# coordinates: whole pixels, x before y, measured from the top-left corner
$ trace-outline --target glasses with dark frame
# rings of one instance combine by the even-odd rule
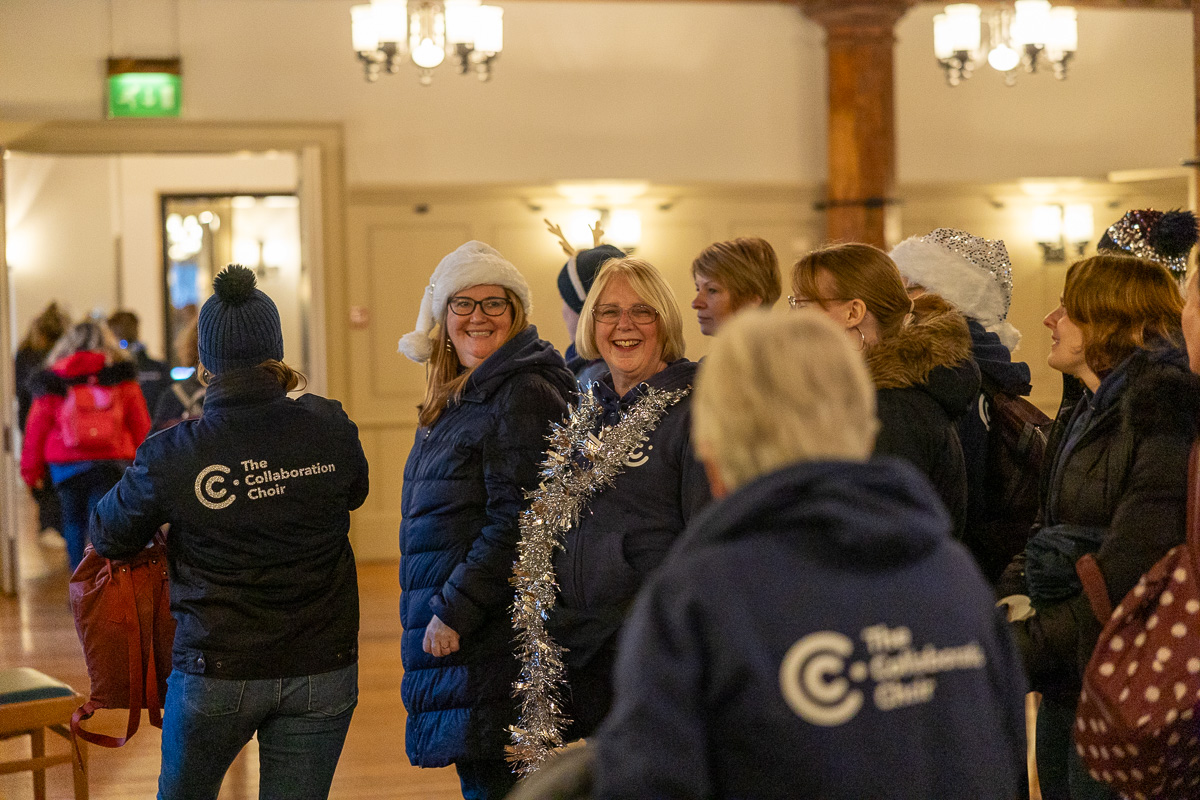
[[[510,306],[510,300],[505,297],[489,297],[478,300],[463,296],[455,296],[448,301],[448,308],[457,316],[470,316],[478,305],[486,316],[495,317],[503,315]]]
[[[593,318],[598,322],[606,324],[617,324],[627,312],[633,324],[649,324],[655,322],[660,313],[653,307],[642,304],[637,304],[628,309],[624,309],[617,305],[606,305],[596,306],[592,311]]]

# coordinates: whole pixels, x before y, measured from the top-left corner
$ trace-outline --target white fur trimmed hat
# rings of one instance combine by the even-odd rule
[[[1003,344],[1011,350],[1016,349],[1022,335],[1006,320],[1012,293],[1011,263],[1003,240],[984,239],[952,228],[939,228],[924,236],[908,238],[897,245],[890,254],[907,282],[919,285],[945,299],[964,315],[978,321],[988,330],[997,334]]]
[[[531,294],[528,283],[515,267],[493,248],[479,241],[468,241],[443,258],[433,273],[423,295],[415,329],[399,340],[398,350],[416,363],[424,363],[431,357],[434,344],[432,337],[438,324],[444,322],[450,297],[460,290],[483,284],[493,284],[505,287],[517,295],[527,316],[532,312]]]

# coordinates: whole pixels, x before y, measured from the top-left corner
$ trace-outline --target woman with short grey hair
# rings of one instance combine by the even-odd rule
[[[1024,681],[1020,663],[988,587],[967,551],[950,537],[950,518],[927,479],[906,460],[871,456],[878,427],[873,379],[842,328],[814,309],[785,316],[749,310],[724,326],[700,374],[693,404],[694,437],[718,501],[693,521],[666,561],[640,592],[617,651],[614,708],[588,748],[594,752],[594,797],[893,798],[965,797],[1004,800],[1016,797],[1024,759]]]

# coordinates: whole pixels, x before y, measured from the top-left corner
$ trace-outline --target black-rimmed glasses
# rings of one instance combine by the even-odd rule
[[[448,301],[448,307],[457,316],[470,316],[478,305],[485,315],[494,317],[503,315],[510,305],[509,299],[502,297],[489,297],[478,300],[463,296],[455,296]]]
[[[627,313],[634,324],[649,324],[654,322],[660,314],[656,309],[648,305],[638,304],[628,309],[624,309],[617,305],[605,305],[593,307],[592,316],[598,322],[608,324],[617,324],[623,315]]]

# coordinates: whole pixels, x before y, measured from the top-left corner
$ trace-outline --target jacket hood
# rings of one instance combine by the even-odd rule
[[[935,367],[955,367],[971,356],[971,339],[965,318],[938,295],[927,294],[915,299],[911,319],[896,335],[873,346],[865,354],[868,368],[877,389],[903,388],[924,384]]]
[[[137,366],[131,361],[119,361],[107,366],[105,355],[98,351],[80,351],[57,361],[49,368],[36,373],[30,380],[29,385],[33,395],[38,396],[46,394],[66,395],[68,386],[83,382],[93,377],[102,385],[114,385],[126,381],[137,381]]]
[[[619,413],[626,409],[643,396],[648,388],[660,390],[677,390],[694,385],[696,375],[700,365],[685,358],[681,358],[667,364],[666,368],[631,389],[622,397],[618,396],[613,384],[613,379],[610,372],[590,386],[596,399],[608,414]]]
[[[1150,350],[1138,350],[1113,372],[1124,369],[1130,386],[1122,400],[1125,419],[1132,430],[1143,435],[1162,433],[1194,439],[1200,432],[1200,377],[1189,370],[1187,352],[1180,347],[1167,346]]]
[[[54,372],[64,378],[74,378],[98,373],[105,366],[106,358],[103,352],[95,351],[80,351],[64,357],[55,362],[50,368]]]
[[[868,462],[810,462],[793,465],[756,479],[705,509],[681,538],[677,551],[763,534],[786,538],[805,537],[802,547],[810,547],[850,567],[897,568],[925,556],[950,535],[951,519],[927,482],[912,466],[896,458],[878,457]]]
[[[564,389],[568,397],[577,391],[577,386],[562,357],[551,344],[540,339],[535,325],[529,325],[491,355],[472,375],[463,393],[463,401],[482,402],[504,383],[513,373],[526,370],[536,370],[555,386]]]
[[[1002,341],[998,334],[988,330],[978,321],[967,319],[971,340],[972,355],[984,379],[993,384],[999,390],[1011,395],[1026,396],[1032,392],[1030,367],[1024,362],[1014,362],[1011,357],[1011,351]]]
[[[978,392],[980,384],[979,369],[971,359],[971,339],[966,320],[938,295],[927,294],[915,299],[912,319],[894,336],[877,344],[866,353],[866,362],[877,389],[894,389],[917,388],[931,395],[951,419],[957,419],[968,407]]]

